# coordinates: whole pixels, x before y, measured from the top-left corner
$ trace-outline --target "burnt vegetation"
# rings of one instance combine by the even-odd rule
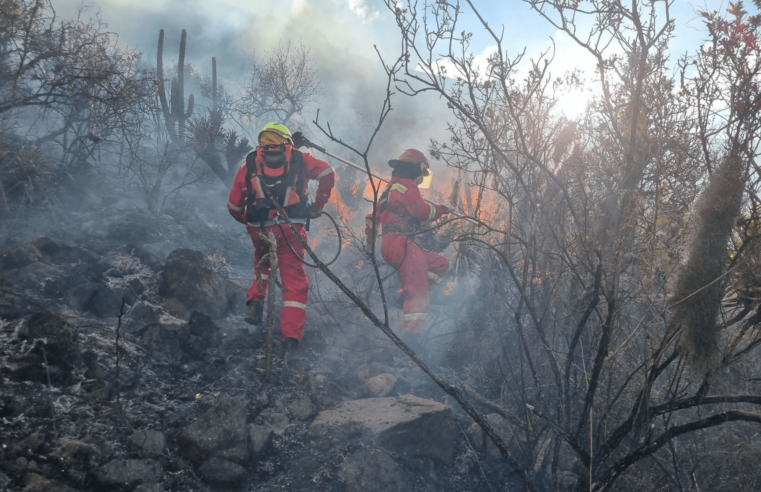
[[[387,3],[402,52],[380,56],[379,72],[386,82],[375,119],[356,123],[365,135],[344,137],[315,111],[325,94],[309,48],[286,40],[251,63],[251,72],[236,90],[217,80],[217,60],[211,59],[211,76],[184,61],[194,33],[158,33],[157,66],[148,66],[87,12],[61,20],[48,0],[0,0],[0,420],[0,489],[17,490],[374,490],[684,491],[758,489],[761,363],[760,180],[757,158],[761,123],[761,18],[738,3],[721,12],[701,11],[706,43],[679,57],[668,49],[677,29],[667,1],[524,0],[525,5],[589,54],[596,67],[591,74],[553,72],[554,45],[540,53],[509,53],[502,28],[482,17],[474,2]],[[339,238],[326,221],[314,225],[305,246],[312,264],[305,367],[288,373],[278,358],[278,334],[243,329],[243,293],[252,276],[250,244],[225,210],[226,189],[264,121],[277,120],[307,132],[311,131],[366,168],[366,174],[337,166],[340,177],[328,208],[342,226]],[[430,140],[428,151],[448,172],[438,172],[431,197],[472,219],[446,218],[425,231],[429,245],[450,256],[450,273],[431,295],[431,316],[424,344],[410,348],[398,334],[397,277],[378,252],[364,253],[364,214],[375,208],[383,186],[371,177],[371,154],[404,101],[433,92],[451,112],[448,135]],[[399,416],[397,433],[361,420],[391,400],[367,405],[366,397],[389,398],[415,416],[414,426]],[[571,119],[558,109],[564,97],[590,87],[595,95],[582,115]],[[496,46],[484,60],[472,52],[473,34],[460,26],[464,14],[477,20],[487,44]],[[328,425],[337,406],[357,416],[337,430]],[[168,64],[170,39],[180,39],[176,66]],[[333,255],[338,240],[344,249],[335,265],[320,261]],[[269,301],[269,327],[276,326],[274,297]],[[411,426],[424,434],[402,439]]]

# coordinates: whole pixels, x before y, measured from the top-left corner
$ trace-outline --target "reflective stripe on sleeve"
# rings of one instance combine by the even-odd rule
[[[283,307],[291,307],[298,308],[303,310],[307,310],[307,305],[299,302],[293,301],[284,301],[283,303]]]
[[[427,313],[406,313],[402,315],[403,321],[415,321],[426,320],[427,316]]]
[[[431,221],[435,218],[436,214],[436,209],[433,204],[428,204],[429,206],[429,215],[427,221]]]
[[[326,170],[319,174],[315,179],[320,180],[325,177],[334,172],[334,170],[333,168],[329,166]]]
[[[262,274],[260,275],[262,280],[267,280],[269,279],[269,275],[267,274]]]
[[[236,211],[242,211],[243,209],[243,207],[238,207],[234,205],[230,202],[229,201],[227,205],[228,209]]]

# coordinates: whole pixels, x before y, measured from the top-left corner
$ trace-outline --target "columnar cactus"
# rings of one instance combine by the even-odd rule
[[[192,116],[194,99],[192,93],[188,98],[187,110],[184,106],[184,70],[187,35],[186,30],[182,29],[179,57],[177,71],[177,76],[172,78],[169,104],[167,100],[164,88],[163,54],[164,30],[160,29],[157,56],[157,75],[159,87],[159,96],[169,136],[174,141],[178,143],[184,141],[186,120]]]

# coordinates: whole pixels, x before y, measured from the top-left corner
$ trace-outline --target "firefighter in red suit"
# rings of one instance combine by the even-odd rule
[[[385,261],[397,269],[401,280],[403,303],[403,329],[409,333],[420,333],[424,331],[428,309],[429,295],[429,285],[439,282],[450,266],[446,257],[418,246],[414,241],[416,231],[430,223],[451,212],[445,205],[434,205],[425,201],[421,195],[418,185],[430,172],[430,167],[427,159],[423,153],[415,149],[407,149],[400,154],[398,159],[390,160],[389,164],[393,169],[391,180],[382,194],[376,209],[379,219],[376,224],[376,233],[382,234],[381,253]],[[372,239],[372,229],[373,217],[372,213],[367,216],[366,236]]]
[[[277,242],[277,260],[284,290],[281,317],[281,330],[284,343],[284,352],[295,351],[302,340],[306,314],[308,290],[308,279],[303,262],[304,248],[284,219],[278,215],[275,199],[286,212],[297,233],[306,241],[306,224],[309,219],[318,217],[328,200],[335,181],[334,171],[328,163],[295,149],[290,131],[283,125],[271,122],[263,127],[258,137],[259,146],[244,159],[236,174],[229,196],[228,210],[236,220],[246,225],[255,250],[254,269],[268,251],[268,247],[262,236],[272,232]],[[265,265],[261,270],[263,289],[259,289],[256,278],[247,292],[248,313],[245,319],[249,324],[262,325],[263,303],[267,293],[269,268]],[[314,201],[310,206],[307,201],[308,180],[319,181]]]

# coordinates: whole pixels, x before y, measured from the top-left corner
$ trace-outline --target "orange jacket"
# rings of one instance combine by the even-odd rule
[[[447,207],[443,205],[433,205],[424,200],[417,185],[414,180],[405,178],[392,177],[387,187],[388,193],[384,191],[376,208],[379,219],[376,228],[377,233],[380,229],[393,230],[411,230],[424,223],[434,221],[447,212]],[[366,215],[366,234],[369,239],[372,234],[372,224],[374,217],[372,213]]]
[[[319,183],[313,204],[313,209],[322,210],[328,200],[335,182],[335,174],[333,168],[326,162],[315,157],[308,153],[302,153],[305,173],[304,188],[303,192],[307,193],[309,180],[318,180]],[[238,222],[246,223],[245,207],[247,195],[246,172],[247,172],[246,159],[243,159],[236,173],[230,192],[228,200],[228,211]],[[293,152],[298,152],[294,148]]]

